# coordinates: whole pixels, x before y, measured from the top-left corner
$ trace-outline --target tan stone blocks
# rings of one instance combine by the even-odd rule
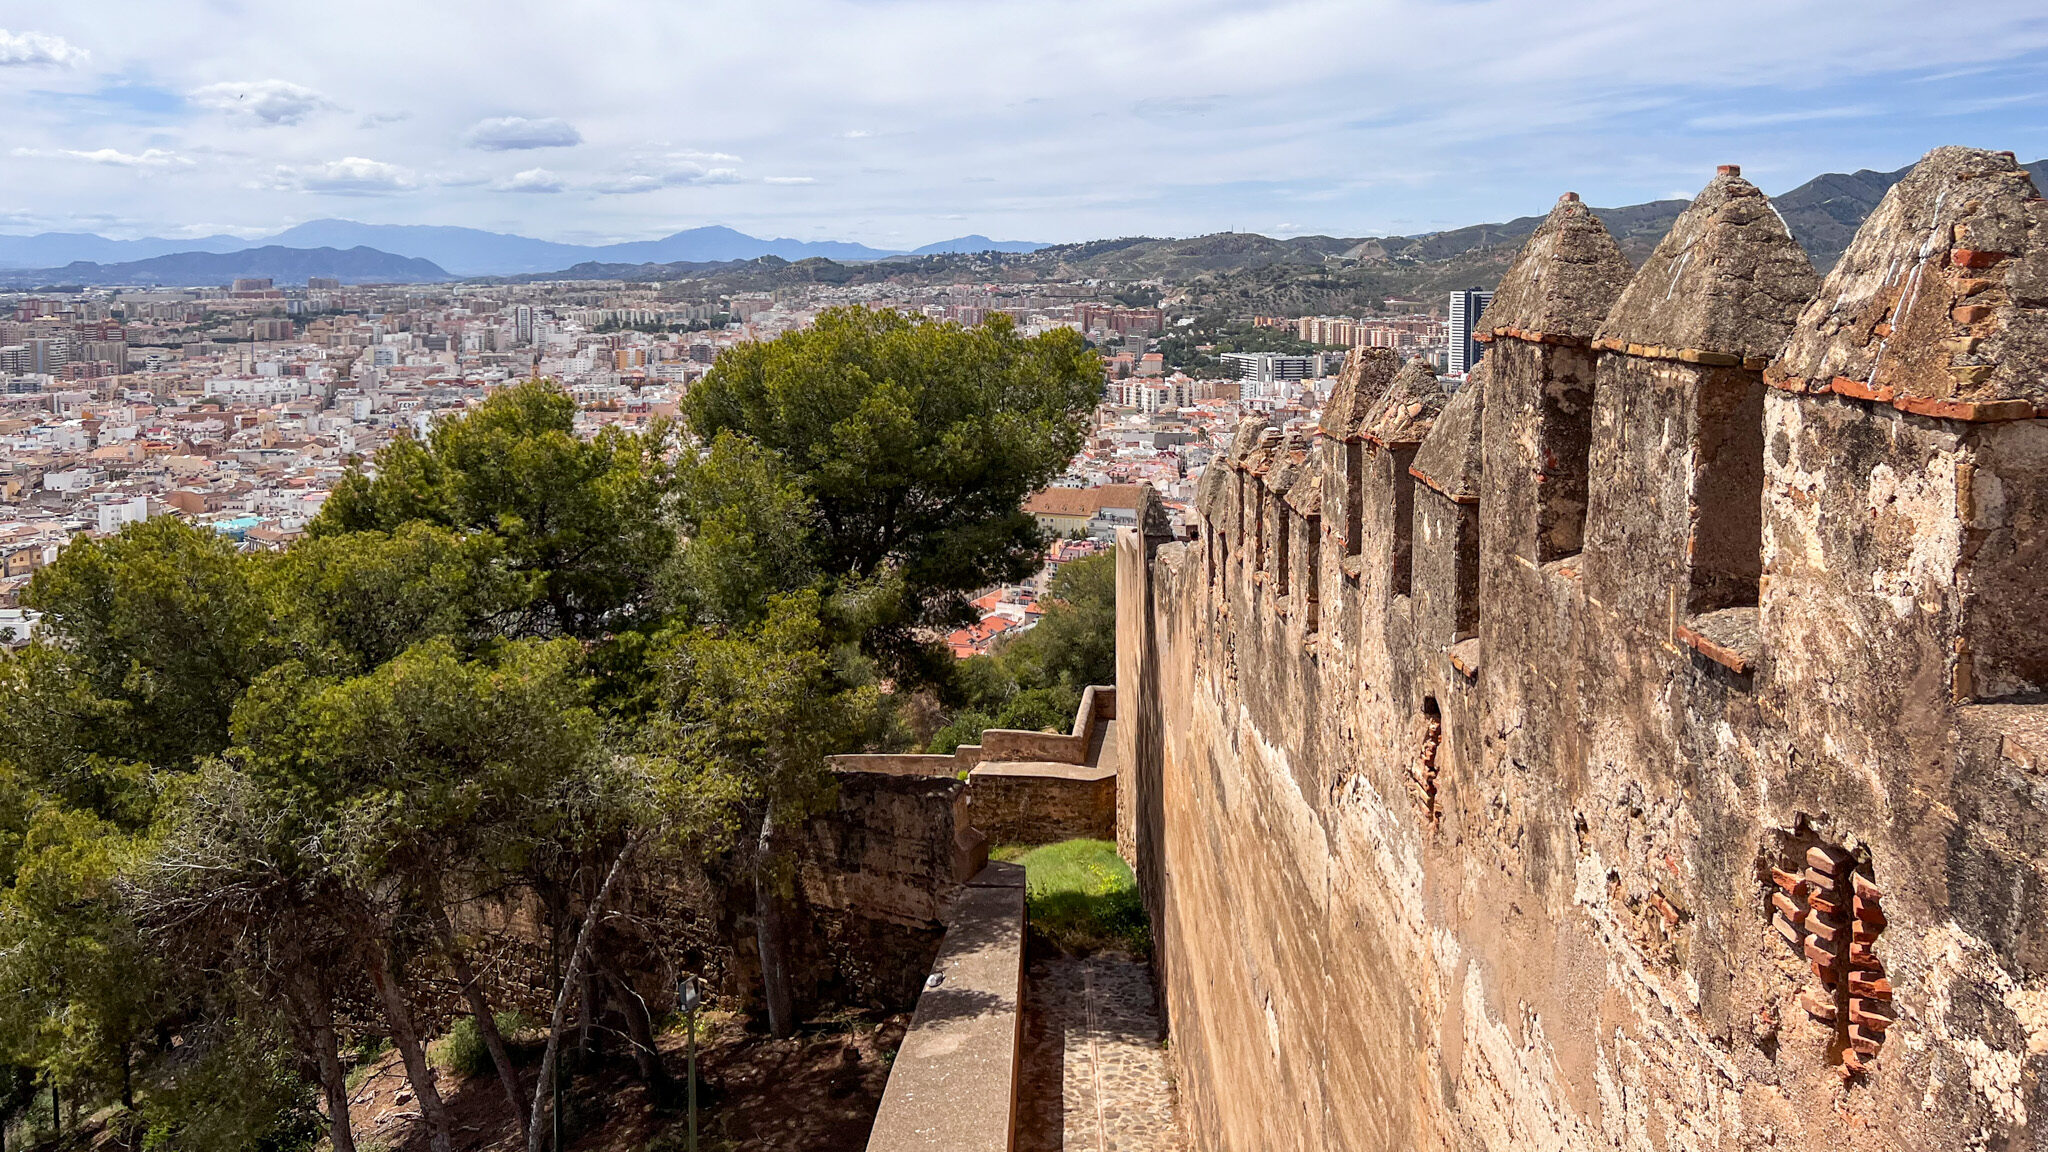
[[[2008,258],[2008,253],[1961,248],[1954,248],[1949,253],[1951,266],[1970,269],[1981,269],[1991,267]]]

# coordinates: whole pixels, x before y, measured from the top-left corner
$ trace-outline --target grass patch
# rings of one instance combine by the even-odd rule
[[[1098,840],[1080,839],[1019,851],[1010,858],[1026,867],[1028,922],[1033,933],[1068,954],[1085,954],[1102,950],[1124,951],[1140,957],[1148,956],[1153,942],[1134,875],[1110,842]]]

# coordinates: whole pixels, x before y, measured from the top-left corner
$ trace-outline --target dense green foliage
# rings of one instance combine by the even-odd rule
[[[965,329],[889,312],[843,309],[824,312],[811,329],[729,351],[686,398],[689,421],[702,437],[737,432],[774,455],[813,506],[812,549],[820,572],[866,579],[887,573],[901,584],[897,599],[873,625],[901,641],[912,626],[961,620],[965,592],[1024,577],[1036,568],[1043,539],[1021,500],[1056,476],[1080,447],[1083,419],[1101,396],[1100,367],[1075,333],[1061,329],[1027,341],[1000,314],[978,328]]]
[[[1069,731],[1084,687],[1115,682],[1115,575],[1113,555],[1104,554],[1062,564],[1050,581],[1045,612],[1035,627],[999,645],[994,653],[959,662],[955,684],[965,706],[929,741],[928,752],[951,753],[958,745],[976,743],[985,728]]]
[[[430,989],[461,987],[467,1010],[436,1056],[520,1095],[498,1016],[474,973],[490,949],[469,909],[496,904],[533,916],[553,951],[562,1004],[609,1030],[650,1037],[651,1016],[627,969],[663,956],[669,941],[634,918],[598,915],[652,868],[699,870],[700,923],[727,923],[724,893],[751,889],[766,1013],[778,1032],[793,1026],[793,990],[778,958],[794,932],[789,834],[830,796],[829,753],[903,745],[902,676],[923,671],[943,691],[955,686],[917,625],[948,614],[966,592],[1035,563],[1038,535],[1016,506],[1072,453],[1099,377],[1070,334],[1023,340],[1002,323],[969,330],[854,311],[826,315],[817,330],[734,351],[692,405],[694,425],[578,435],[573,402],[545,381],[509,387],[420,441],[399,439],[336,489],[305,539],[283,554],[244,554],[218,534],[164,517],[71,545],[32,581],[24,603],[44,614],[35,643],[0,661],[0,1124],[55,1088],[75,1102],[127,1104],[122,1125],[154,1147],[196,1151],[305,1148],[319,1134],[349,1152],[347,1061],[365,1010],[403,1059],[434,1149],[450,1148],[450,1122],[430,1070],[420,1006]],[[1089,658],[1074,639],[1018,664],[1053,688]]]

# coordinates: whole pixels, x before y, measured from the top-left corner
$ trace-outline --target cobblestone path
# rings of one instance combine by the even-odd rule
[[[1025,1030],[1025,1062],[1019,1116],[1018,1152],[1180,1152],[1182,1147],[1150,973],[1142,963],[1115,956],[1037,959],[1029,969]]]

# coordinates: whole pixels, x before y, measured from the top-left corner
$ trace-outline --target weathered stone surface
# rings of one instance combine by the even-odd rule
[[[1373,347],[1353,350],[1340,373],[1320,419],[1320,428],[1325,434],[1341,440],[1357,436],[1366,418],[1401,368],[1401,359],[1393,349]]]
[[[1197,485],[1195,504],[1198,512],[1204,520],[1219,523],[1227,522],[1225,518],[1229,501],[1234,494],[1230,486],[1230,469],[1220,464],[1206,469]]]
[[[1116,795],[1114,765],[1095,766],[1058,764],[1049,762],[995,762],[979,766],[969,775],[972,786],[972,818],[975,828],[995,844],[1039,845],[1077,838],[1112,839],[1115,833]]]
[[[1499,338],[1474,378],[1479,503],[1467,506],[1420,481],[1404,496],[1396,450],[1365,445],[1355,470],[1334,468],[1348,445],[1319,443],[1326,507],[1355,486],[1361,505],[1355,556],[1325,517],[1314,625],[1244,563],[1253,541],[1213,521],[1196,547],[1119,540],[1119,843],[1133,860],[1152,915],[1182,1108],[1202,1152],[1376,1148],[1640,1150],[2035,1147],[2048,1103],[2048,808],[2042,541],[2048,534],[2048,435],[2039,419],[1970,424],[1852,398],[1764,388],[1747,347],[1735,364]],[[1708,312],[1747,299],[1750,317],[1672,319],[1701,333],[1769,323],[1775,296],[1684,276],[1675,291]],[[1448,410],[1402,470],[1461,454]],[[1976,279],[1994,279],[2008,264],[1971,254],[1956,259]],[[1754,567],[1699,572],[1702,555],[1737,560],[1746,541]],[[1746,580],[1752,603],[1716,602]]]
[[[1797,316],[1818,289],[1819,279],[1809,260],[1761,191],[1726,166],[1683,213],[1613,305],[1597,336],[1603,347],[1644,347],[1675,360],[1700,352],[1726,354],[1734,366],[1750,360],[1757,369],[1783,349]]]
[[[1285,491],[1285,501],[1292,510],[1301,516],[1316,516],[1320,514],[1327,467],[1326,457],[1309,446],[1304,444],[1301,462],[1295,465],[1295,474]]]
[[[1770,374],[1774,385],[1815,392],[1832,390],[1940,418],[1971,420],[2025,419],[2048,404],[2048,208],[2011,154],[1945,146],[1934,150],[1886,194],[1800,319],[1800,329]]]
[[[1237,426],[1226,462],[1233,465],[1241,463],[1261,445],[1266,433],[1274,430],[1269,418],[1262,414],[1251,414],[1242,418]]]
[[[1404,365],[1368,414],[1361,430],[1367,438],[1383,446],[1418,445],[1426,438],[1433,423],[1450,397],[1432,366],[1423,358],[1415,358]]]
[[[1483,461],[1482,449],[1484,376],[1490,374],[1490,357],[1483,358],[1463,388],[1445,405],[1419,449],[1411,468],[1419,479],[1452,500],[1477,502]]]
[[[1566,194],[1531,236],[1502,279],[1477,328],[1498,337],[1514,336],[1525,340],[1545,337],[1580,343],[1592,340],[1600,323],[1632,274],[1631,266],[1599,219],[1573,194]]]

